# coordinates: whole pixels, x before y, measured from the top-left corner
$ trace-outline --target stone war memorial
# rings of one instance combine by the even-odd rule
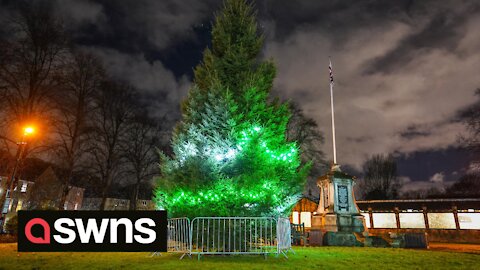
[[[357,240],[356,234],[362,234],[366,229],[364,216],[361,215],[356,203],[353,189],[354,185],[354,177],[342,172],[339,165],[333,165],[331,169],[327,174],[320,177],[317,182],[320,196],[317,212],[312,218],[312,226],[310,234],[310,244],[315,245],[352,246],[363,246],[363,244]]]

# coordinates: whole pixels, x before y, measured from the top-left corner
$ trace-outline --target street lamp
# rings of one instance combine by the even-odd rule
[[[30,135],[34,133],[35,129],[31,126],[28,126],[24,128],[24,136]]]
[[[13,190],[16,183],[15,178],[18,168],[19,164],[21,160],[27,143],[26,140],[27,137],[33,135],[35,131],[35,128],[31,126],[27,126],[23,128],[23,133],[22,140],[16,143],[18,146],[16,156],[15,164],[9,181],[7,182],[6,189],[2,195],[0,202],[2,202],[0,210],[2,218],[2,225],[0,228],[2,230],[5,224],[5,219],[6,215],[10,210],[9,205],[12,197],[11,195]],[[3,210],[7,207],[6,211]],[[13,140],[8,140],[11,141]]]

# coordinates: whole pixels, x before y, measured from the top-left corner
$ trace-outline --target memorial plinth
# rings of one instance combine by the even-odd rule
[[[356,237],[365,231],[365,219],[360,213],[355,201],[354,190],[354,177],[347,174],[341,171],[338,165],[335,165],[326,175],[322,176],[318,179],[317,184],[320,190],[320,198],[317,211],[312,218],[312,224],[311,233],[316,237],[321,237],[323,245],[342,246],[357,246],[362,244]]]

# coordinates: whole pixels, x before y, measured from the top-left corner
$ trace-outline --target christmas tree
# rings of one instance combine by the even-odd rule
[[[158,179],[155,194],[155,200],[159,208],[167,209],[170,216],[270,216],[287,215],[300,197],[309,167],[301,164],[297,144],[286,140],[286,132],[290,114],[287,104],[268,98],[275,75],[275,67],[271,61],[260,61],[259,56],[263,43],[262,36],[258,34],[253,6],[243,0],[227,0],[222,12],[216,16],[212,31],[212,46],[204,51],[203,61],[195,69],[194,85],[182,107],[183,119],[177,126],[172,137],[173,159],[162,154],[161,170],[163,175]]]

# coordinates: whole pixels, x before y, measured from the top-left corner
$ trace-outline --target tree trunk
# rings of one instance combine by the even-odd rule
[[[69,190],[68,184],[64,183],[62,190],[60,199],[58,203],[58,210],[63,211],[61,210],[66,210],[65,207],[65,205],[66,199],[70,189]]]
[[[102,191],[102,199],[100,207],[100,210],[106,210],[106,202],[111,183],[111,177],[109,173],[106,178],[106,183]]]
[[[61,210],[65,210],[64,206],[66,201],[66,199],[70,190],[70,188],[69,186],[72,175],[72,169],[69,169],[69,171],[65,180],[63,184],[63,187],[61,193],[60,199],[57,206],[58,206],[58,210],[63,211]]]
[[[99,210],[105,210],[106,201],[107,197],[106,194],[105,190],[106,192],[106,187],[105,187],[102,192],[102,199],[101,204],[99,208]]]
[[[137,183],[134,188],[133,195],[130,201],[130,210],[137,210],[137,202],[139,190],[139,183]]]

